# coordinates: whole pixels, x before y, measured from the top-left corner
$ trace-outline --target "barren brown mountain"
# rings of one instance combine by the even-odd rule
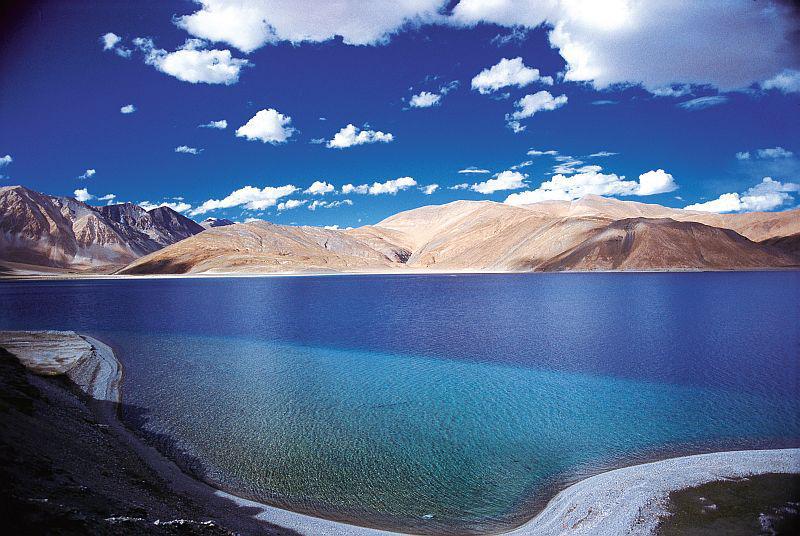
[[[121,273],[225,273],[404,271],[422,270],[453,271],[608,270],[724,270],[796,267],[800,261],[792,249],[768,242],[800,230],[800,210],[723,216],[591,196],[572,202],[549,202],[526,206],[513,206],[487,201],[461,201],[402,212],[373,225],[349,230],[328,230],[311,227],[292,227],[264,223],[241,224],[209,230],[135,261]],[[721,227],[705,224],[702,220],[718,223]]]

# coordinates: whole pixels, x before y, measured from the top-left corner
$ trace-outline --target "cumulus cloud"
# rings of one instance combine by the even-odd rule
[[[137,109],[134,104],[130,104],[123,106],[119,109],[122,114],[130,114],[134,113]]]
[[[765,160],[772,159],[789,158],[795,155],[794,153],[780,146],[775,146],[777,147],[760,149],[753,151],[747,151],[737,152],[735,156],[737,160],[745,160],[758,159]]]
[[[342,0],[334,2],[313,2],[309,0],[258,0],[246,2],[239,0],[196,0],[201,6],[197,12],[176,18],[176,24],[194,36],[216,42],[225,42],[248,54],[264,45],[285,41],[294,43],[327,41],[339,35],[346,45],[370,45],[386,43],[391,35],[402,28],[412,27],[443,19],[438,10],[444,7],[444,0],[372,0],[367,10],[362,2],[355,0]]]
[[[116,194],[106,194],[99,197],[90,193],[87,188],[75,189],[73,193],[75,199],[85,203],[92,200],[96,199],[102,201],[107,201],[109,205],[116,198]]]
[[[277,208],[278,212],[281,212],[292,209],[297,208],[307,203],[307,200],[290,199],[286,201],[278,203]]]
[[[434,193],[439,187],[439,185],[434,183],[435,184],[424,185],[426,186],[421,186],[419,189],[426,195],[430,195]]]
[[[409,105],[414,108],[425,108],[435,106],[440,104],[441,98],[440,94],[423,91],[412,96],[409,102]]]
[[[232,192],[222,200],[212,199],[206,201],[196,208],[190,211],[191,216],[201,215],[213,210],[242,206],[247,209],[252,210],[261,210],[276,205],[278,200],[296,192],[298,188],[291,184],[277,187],[268,186],[261,189],[251,186],[246,186]]]
[[[302,193],[312,195],[324,195],[334,191],[334,186],[331,184],[324,181],[315,181]]]
[[[550,200],[574,200],[589,194],[608,196],[651,195],[673,191],[678,187],[672,175],[660,169],[641,174],[638,181],[628,180],[614,173],[602,173],[601,166],[586,166],[578,173],[572,175],[556,174],[549,180],[544,182],[536,189],[509,195],[504,203],[515,205],[530,204]]]
[[[469,189],[482,194],[491,194],[497,191],[512,190],[520,189],[526,186],[525,180],[528,176],[517,171],[506,170],[495,175],[495,177],[486,181],[471,185]]]
[[[317,199],[312,201],[308,206],[308,210],[314,211],[318,208],[335,208],[341,206],[353,206],[353,201],[349,199],[338,200],[332,201],[326,201]]]
[[[602,2],[564,0],[533,2],[526,0],[461,0],[453,9],[452,21],[465,25],[487,22],[505,26],[535,28],[543,24],[551,29],[548,35],[550,43],[566,61],[565,81],[591,82],[597,88],[606,88],[616,84],[640,84],[650,91],[679,84],[712,85],[722,90],[741,89],[768,78],[788,67],[797,68],[796,39],[796,19],[789,2],[753,2],[749,0],[731,0],[722,10],[716,3],[667,0],[636,2],[613,0]]]
[[[227,120],[223,119],[223,120],[213,121],[203,124],[197,126],[200,128],[224,129],[226,129],[228,125]]]
[[[388,180],[382,183],[375,182],[371,185],[364,184],[360,185],[346,184],[341,189],[343,194],[347,195],[352,193],[365,195],[364,194],[374,195],[389,194],[393,195],[401,191],[406,190],[417,185],[416,180],[411,177],[401,177],[397,179]]]
[[[86,169],[84,173],[77,177],[79,179],[88,179],[92,177],[96,174],[96,170],[94,169]]]
[[[152,39],[146,38],[137,38],[132,42],[145,55],[145,63],[164,73],[186,82],[193,83],[221,84],[230,85],[238,82],[241,68],[252,65],[246,60],[234,58],[229,50],[205,49],[206,43],[198,39],[187,39],[183,46],[172,52],[156,48]]]
[[[794,201],[793,193],[800,192],[800,184],[789,182],[782,183],[769,177],[764,177],[762,182],[742,193],[724,193],[714,200],[685,206],[686,210],[720,213],[732,212],[770,211]]]
[[[775,89],[785,93],[796,93],[800,92],[800,70],[786,69],[773,77],[761,83],[761,87],[766,90]]]
[[[718,95],[716,96],[708,96],[695,98],[678,104],[679,107],[689,111],[700,110],[725,103],[729,99],[723,95]]]
[[[3,167],[8,165],[13,162],[13,159],[10,154],[6,154],[5,156],[1,157],[0,158],[0,167]]]
[[[196,155],[200,154],[204,150],[201,148],[197,148],[191,147],[184,145],[176,147],[174,151],[177,153],[180,153]]]
[[[536,113],[540,111],[552,111],[562,106],[567,103],[568,99],[566,95],[562,95],[555,97],[547,91],[543,90],[533,94],[526,95],[515,103],[518,110],[511,114],[511,118],[515,120],[531,117]]]
[[[292,136],[295,131],[290,125],[292,120],[289,116],[281,114],[276,110],[271,108],[258,111],[247,123],[236,130],[236,137],[244,137],[249,140],[259,141],[275,145],[284,143]]]
[[[152,203],[148,201],[143,201],[138,203],[138,205],[147,211],[157,208],[162,207],[167,207],[177,212],[185,212],[191,209],[191,205],[185,202],[181,201],[164,201],[157,203]]]
[[[491,172],[489,171],[491,170],[478,168],[474,166],[470,166],[470,167],[465,168],[458,171],[459,174],[487,174]]]
[[[495,65],[482,71],[472,79],[471,84],[472,89],[477,90],[482,94],[489,94],[502,88],[512,86],[523,87],[537,81],[546,85],[553,85],[553,77],[546,76],[542,77],[538,69],[525,66],[521,57],[511,59],[503,58]]]
[[[326,143],[326,147],[341,149],[357,145],[376,143],[378,142],[387,143],[393,141],[394,137],[391,133],[385,133],[381,131],[367,130],[362,130],[352,124],[348,124],[336,133],[333,138]]]
[[[112,32],[109,32],[100,37],[100,40],[103,45],[103,51],[113,51],[119,56],[125,58],[130,58],[132,50],[117,45],[122,41],[122,38]]]

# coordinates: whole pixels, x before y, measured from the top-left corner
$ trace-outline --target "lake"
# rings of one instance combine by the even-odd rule
[[[800,272],[654,273],[342,276],[0,282],[0,329],[72,329],[110,342],[124,366],[123,420],[198,476],[233,493],[300,512],[380,527],[434,534],[481,534],[502,531],[525,520],[565,484],[610,468],[667,456],[725,449],[800,446]]]

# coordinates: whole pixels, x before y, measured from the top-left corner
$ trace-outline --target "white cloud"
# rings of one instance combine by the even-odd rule
[[[525,180],[528,176],[517,171],[506,170],[497,174],[495,177],[486,181],[471,185],[469,189],[482,194],[491,194],[497,191],[512,190],[526,187]]]
[[[619,154],[620,153],[615,152],[605,151],[600,151],[588,155],[589,158],[607,157],[612,156]]]
[[[409,106],[416,108],[425,108],[434,106],[440,104],[441,98],[440,94],[423,91],[412,96],[409,102]]]
[[[234,58],[229,50],[205,49],[205,43],[198,39],[187,39],[183,46],[172,52],[156,48],[152,40],[148,38],[135,38],[134,45],[145,54],[145,63],[164,73],[186,82],[230,85],[238,82],[241,68],[252,65],[246,60]]]
[[[334,191],[334,186],[331,184],[324,181],[316,181],[302,193],[310,195],[324,195]]]
[[[736,159],[740,160],[761,159],[771,159],[788,158],[794,156],[793,152],[777,145],[776,147],[759,149],[754,151],[747,151],[737,152],[735,155]]]
[[[0,167],[3,167],[8,165],[13,162],[13,159],[10,154],[6,154],[5,156],[1,157],[0,158]]]
[[[202,148],[198,149],[198,148],[191,147],[184,145],[176,147],[174,151],[177,153],[180,153],[196,155],[200,154],[203,150]]]
[[[684,84],[682,85],[672,85],[659,88],[652,89],[651,91],[655,96],[662,97],[681,97],[691,93],[691,86],[688,84]]]
[[[381,131],[367,130],[362,130],[352,124],[348,125],[335,134],[333,138],[326,143],[326,147],[342,149],[357,145],[367,144],[380,142],[387,143],[393,141],[394,137],[391,133],[385,133]]]
[[[545,151],[532,149],[525,153],[530,156],[540,156],[544,155],[551,156],[556,156],[559,154],[558,151],[554,150],[543,150]]]
[[[796,19],[788,2],[753,2],[749,0],[726,1],[724,10],[714,2],[664,0],[632,1],[555,0],[544,2],[532,2],[528,0],[461,0],[453,10],[452,21],[466,25],[488,22],[510,27],[519,26],[535,28],[543,24],[552,28],[548,36],[551,44],[567,62],[565,81],[590,82],[597,88],[606,88],[616,84],[640,84],[650,91],[678,84],[712,85],[722,90],[741,89],[768,78],[785,67],[797,67],[795,31]]]
[[[757,152],[759,158],[769,159],[774,158],[787,158],[793,156],[794,153],[779,146],[777,146],[773,148],[769,148],[759,149]]]
[[[602,173],[600,166],[586,166],[578,173],[571,175],[558,174],[545,181],[536,189],[509,195],[504,203],[515,205],[528,204],[549,200],[574,200],[589,194],[607,196],[652,195],[676,190],[677,186],[672,176],[661,169],[644,173],[639,176],[639,181],[625,180],[625,177],[612,173]]]
[[[295,131],[290,125],[292,120],[289,116],[281,114],[276,110],[271,108],[258,111],[247,123],[236,130],[236,137],[244,137],[250,140],[255,140],[274,145],[284,143],[292,136]]]
[[[509,120],[518,120],[531,117],[536,113],[540,111],[551,111],[561,107],[567,103],[568,99],[566,95],[561,95],[555,98],[549,91],[544,90],[533,94],[526,95],[514,104],[519,109],[509,116]]]
[[[761,87],[766,90],[772,89],[776,89],[784,93],[795,93],[800,92],[800,70],[786,69],[773,77],[761,83]]]
[[[92,177],[96,174],[96,170],[94,169],[87,169],[83,174],[77,177],[79,179],[88,179]]]
[[[149,211],[156,208],[163,207],[167,207],[177,212],[186,212],[192,208],[190,204],[180,201],[177,202],[163,201],[159,203],[152,203],[148,201],[143,201],[138,203],[138,206],[142,207],[144,210]]]
[[[307,200],[290,199],[284,202],[278,203],[277,208],[278,212],[280,212],[297,208],[307,203]]]
[[[486,174],[490,173],[490,170],[486,169],[482,169],[472,166],[465,168],[458,171],[459,174]]]
[[[509,86],[523,87],[537,81],[546,85],[552,85],[553,81],[552,77],[547,76],[541,77],[538,69],[532,68],[525,66],[521,57],[511,59],[503,58],[495,65],[482,71],[472,79],[471,84],[472,89],[477,90],[482,94],[488,94]]]
[[[792,193],[800,191],[800,184],[790,182],[782,183],[769,177],[764,177],[762,182],[742,193],[726,193],[713,200],[686,206],[685,210],[691,210],[716,213],[733,212],[767,211],[776,209],[794,200]]]
[[[114,48],[122,39],[121,37],[109,31],[100,38],[104,46],[104,50],[110,50]]]
[[[676,190],[678,187],[674,180],[673,176],[662,169],[648,171],[639,176],[639,185],[634,195],[644,196],[670,192]]]
[[[292,194],[299,189],[293,185],[286,185],[277,187],[265,187],[261,189],[251,186],[246,186],[232,192],[227,196],[220,200],[212,199],[208,200],[190,212],[190,215],[194,216],[206,213],[213,210],[234,207],[243,205],[246,209],[253,210],[262,210],[265,208],[276,205],[278,199]]]
[[[725,103],[729,98],[721,94],[716,96],[710,96],[700,97],[679,103],[678,106],[688,111],[700,110]]]
[[[115,194],[111,193],[105,195],[98,198],[98,200],[103,201],[107,201],[107,204],[112,204],[114,200],[117,196]]]
[[[448,187],[449,190],[466,190],[470,189],[470,185],[467,183],[461,183]]]
[[[346,184],[342,186],[342,193],[346,195],[353,193],[362,195],[367,194],[369,190],[369,186],[365,184],[360,185],[356,186],[352,184]]]
[[[74,196],[77,200],[82,202],[86,202],[95,198],[95,196],[89,193],[87,188],[78,189],[74,190]]]
[[[521,122],[516,120],[508,120],[506,125],[516,134],[523,132],[527,127],[521,124]],[[508,119],[508,115],[507,118]]]
[[[400,191],[406,190],[417,185],[416,180],[411,177],[399,177],[401,178],[391,180],[381,183],[375,182],[371,185],[364,184],[356,186],[352,184],[345,184],[342,188],[342,193],[346,195],[350,193],[375,195],[388,194],[394,195]]]
[[[419,189],[426,195],[430,195],[434,193],[439,187],[439,185],[434,183],[435,184],[424,185],[426,186],[421,186]]]
[[[100,40],[103,45],[103,50],[106,51],[112,50],[119,56],[125,58],[129,58],[132,52],[131,50],[118,45],[122,40],[122,38],[112,32],[109,32],[100,37]]]
[[[345,199],[343,200],[328,201],[318,200],[314,200],[308,205],[308,209],[314,211],[318,208],[335,208],[341,206],[353,206],[353,201],[349,199]]]
[[[209,123],[202,124],[197,127],[201,128],[224,129],[226,129],[228,125],[227,120],[223,119],[223,120],[214,121],[210,121]]]
[[[340,0],[333,2],[320,2],[308,0],[258,0],[245,2],[241,0],[195,0],[203,7],[194,13],[176,19],[176,24],[194,36],[216,42],[225,42],[248,54],[264,45],[285,41],[294,43],[326,41],[340,35],[346,45],[369,45],[386,43],[392,34],[405,27],[413,27],[443,18],[438,13],[444,4],[444,0],[372,0],[367,9],[362,1],[354,0]]]
[[[123,114],[130,114],[134,113],[137,109],[133,104],[129,104],[124,106],[122,106],[119,111]]]

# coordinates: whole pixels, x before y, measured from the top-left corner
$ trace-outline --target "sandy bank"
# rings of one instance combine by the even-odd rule
[[[609,471],[581,481],[567,488],[554,497],[538,515],[517,529],[506,534],[517,536],[540,536],[589,534],[596,535],[653,535],[660,516],[666,514],[665,505],[670,492],[714,481],[745,478],[749,476],[770,473],[800,473],[800,449],[781,449],[722,452],[681,457]]]

